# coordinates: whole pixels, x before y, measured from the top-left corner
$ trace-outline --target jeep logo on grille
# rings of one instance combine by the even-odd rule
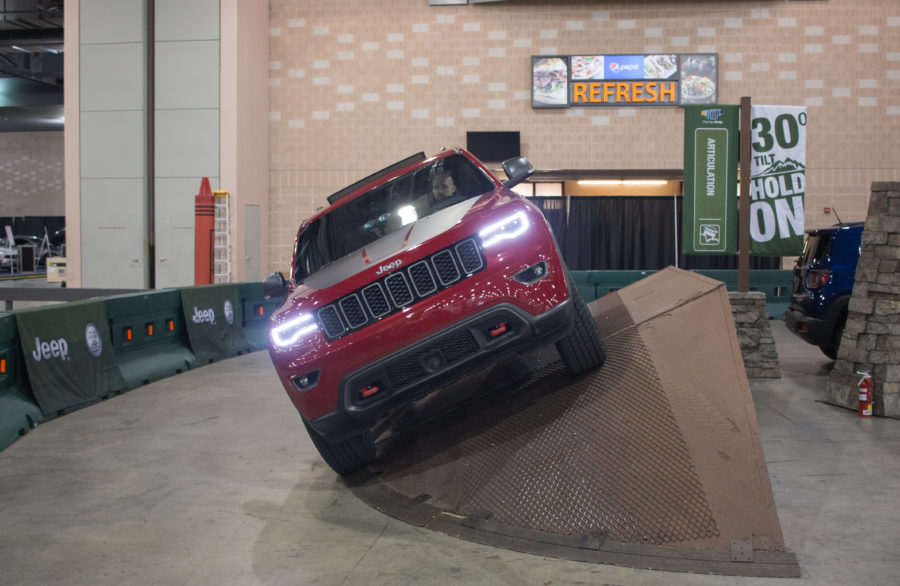
[[[376,275],[381,275],[394,269],[399,268],[402,264],[402,260],[398,259],[388,264],[382,265],[377,269]]]

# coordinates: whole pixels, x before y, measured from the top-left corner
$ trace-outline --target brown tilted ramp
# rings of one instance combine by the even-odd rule
[[[369,470],[350,480],[355,492],[368,503],[393,516],[468,539],[507,548],[565,558],[666,570],[722,574],[795,577],[800,575],[795,555],[785,552],[753,406],[724,284],[696,274],[669,268],[590,304],[610,354],[603,368],[579,377],[570,376],[553,351],[536,353],[472,377],[426,399],[385,424],[379,433],[379,458]],[[448,414],[444,402],[464,394],[468,401]]]

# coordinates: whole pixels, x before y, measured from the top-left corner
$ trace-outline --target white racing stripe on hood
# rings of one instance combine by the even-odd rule
[[[328,288],[367,269],[377,269],[377,267],[390,261],[391,257],[402,251],[407,250],[445,232],[457,224],[476,202],[480,198],[474,197],[420,219],[413,223],[403,227],[332,263],[305,279],[303,284],[317,290]],[[365,262],[363,252],[370,262]]]

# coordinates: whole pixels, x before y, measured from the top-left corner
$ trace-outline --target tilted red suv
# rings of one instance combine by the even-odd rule
[[[290,282],[276,272],[264,281],[264,292],[269,298],[287,294],[286,302],[271,316],[269,350],[277,373],[324,460],[341,475],[367,465],[376,454],[370,428],[378,418],[473,371],[516,353],[554,342],[568,369],[577,374],[603,364],[606,356],[604,345],[585,303],[571,283],[550,228],[538,208],[509,189],[534,171],[523,157],[503,163],[508,179],[504,184],[468,152],[454,148],[427,159],[422,152],[382,170],[328,197],[330,205],[302,223],[296,238]]]

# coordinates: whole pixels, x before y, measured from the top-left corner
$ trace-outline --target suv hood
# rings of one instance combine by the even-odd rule
[[[401,251],[411,249],[428,240],[445,232],[458,223],[481,198],[473,197],[413,222],[324,267],[303,281],[303,285],[313,289],[323,289],[328,288],[369,268],[375,267]]]

